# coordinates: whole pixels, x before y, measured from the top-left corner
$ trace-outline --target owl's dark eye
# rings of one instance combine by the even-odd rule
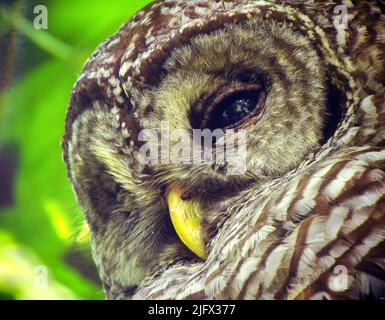
[[[236,128],[245,125],[248,120],[254,119],[259,115],[263,108],[265,97],[265,93],[259,85],[244,85],[228,89],[224,88],[211,102],[203,118],[202,126],[211,130],[219,128],[222,129]]]
[[[213,114],[210,118],[210,123],[216,127],[221,128],[225,128],[232,125],[236,124],[253,113],[257,107],[259,95],[254,92],[239,92],[229,97],[222,102],[220,104],[216,109]]]

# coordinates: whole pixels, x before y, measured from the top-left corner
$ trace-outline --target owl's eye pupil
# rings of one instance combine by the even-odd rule
[[[220,121],[222,122],[221,127],[226,127],[230,125],[239,121],[248,115],[255,109],[257,101],[251,98],[237,98],[232,101],[227,102],[228,106],[224,108]]]
[[[261,91],[253,90],[249,90],[245,91],[238,91],[234,93],[227,96],[217,104],[209,117],[209,119],[207,127],[211,129],[235,127],[240,124],[247,119],[257,112],[260,106]]]

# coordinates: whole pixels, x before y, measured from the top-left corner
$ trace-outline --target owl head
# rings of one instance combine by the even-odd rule
[[[108,297],[130,296],[147,276],[176,261],[203,263],[210,254],[210,244],[228,215],[236,195],[286,175],[312,159],[320,146],[332,136],[341,116],[340,106],[349,103],[351,88],[346,74],[320,34],[313,31],[315,27],[291,5],[243,0],[226,2],[209,0],[200,1],[167,0],[153,2],[135,15],[114,35],[100,45],[87,63],[73,89],[66,120],[66,130],[62,145],[69,178],[90,227],[93,255]],[[346,93],[343,97],[339,94],[342,90]]]

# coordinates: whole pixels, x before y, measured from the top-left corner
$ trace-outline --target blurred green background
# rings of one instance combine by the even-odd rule
[[[83,0],[11,1],[0,0],[0,172],[0,299],[103,299],[103,293],[90,254],[88,231],[71,189],[61,157],[60,140],[63,133],[65,114],[71,89],[85,62],[99,43],[115,32],[123,22],[151,0],[111,0],[105,1]],[[33,23],[36,16],[33,11],[36,5],[45,5],[48,9],[48,30],[35,30]]]

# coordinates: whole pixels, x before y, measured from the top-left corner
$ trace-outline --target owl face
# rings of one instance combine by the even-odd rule
[[[161,127],[161,121],[167,121],[171,130],[182,129],[190,132],[194,129],[225,130],[244,130],[247,138],[247,170],[251,175],[277,176],[295,167],[309,151],[315,148],[322,136],[325,114],[325,77],[321,70],[322,64],[311,44],[301,35],[288,29],[287,25],[274,25],[257,19],[242,25],[230,25],[209,35],[198,36],[191,39],[189,44],[174,49],[164,64],[164,75],[157,87],[145,90],[136,98],[138,105],[135,118],[141,128],[152,128],[158,131]],[[228,179],[226,164],[216,171],[209,166],[201,168],[201,173],[197,180],[202,181],[208,178]],[[194,176],[185,186],[195,185]],[[155,170],[162,170],[162,166],[158,166]],[[182,166],[177,170],[186,171]],[[196,146],[192,140],[191,145]]]
[[[327,137],[325,131],[328,124],[327,105],[328,88],[324,65],[318,50],[310,40],[288,22],[266,18],[261,12],[269,16],[268,8],[247,2],[230,2],[223,9],[221,2],[199,1],[196,6],[184,1],[176,2],[157,2],[140,12],[114,36],[102,45],[87,64],[73,91],[70,109],[68,113],[63,148],[71,182],[91,229],[93,255],[107,293],[111,298],[121,293],[132,294],[145,277],[176,261],[200,261],[210,255],[210,243],[227,213],[226,209],[239,193],[283,176],[300,165]],[[192,161],[209,146],[194,138],[193,130],[219,130],[224,134],[236,135],[242,132],[244,139],[243,159],[245,170],[234,174],[233,168],[238,164],[226,158],[216,161],[216,146],[226,146],[226,140],[222,135],[209,142],[212,161]],[[179,142],[171,136],[180,130],[184,132],[183,146],[188,146],[187,159],[178,163],[162,160],[162,155],[167,159]],[[148,129],[156,136],[156,161],[141,162],[141,153],[149,138],[142,133]],[[170,139],[165,145],[159,142],[166,124]],[[161,27],[150,25],[149,19]],[[198,12],[202,16],[196,21]]]

